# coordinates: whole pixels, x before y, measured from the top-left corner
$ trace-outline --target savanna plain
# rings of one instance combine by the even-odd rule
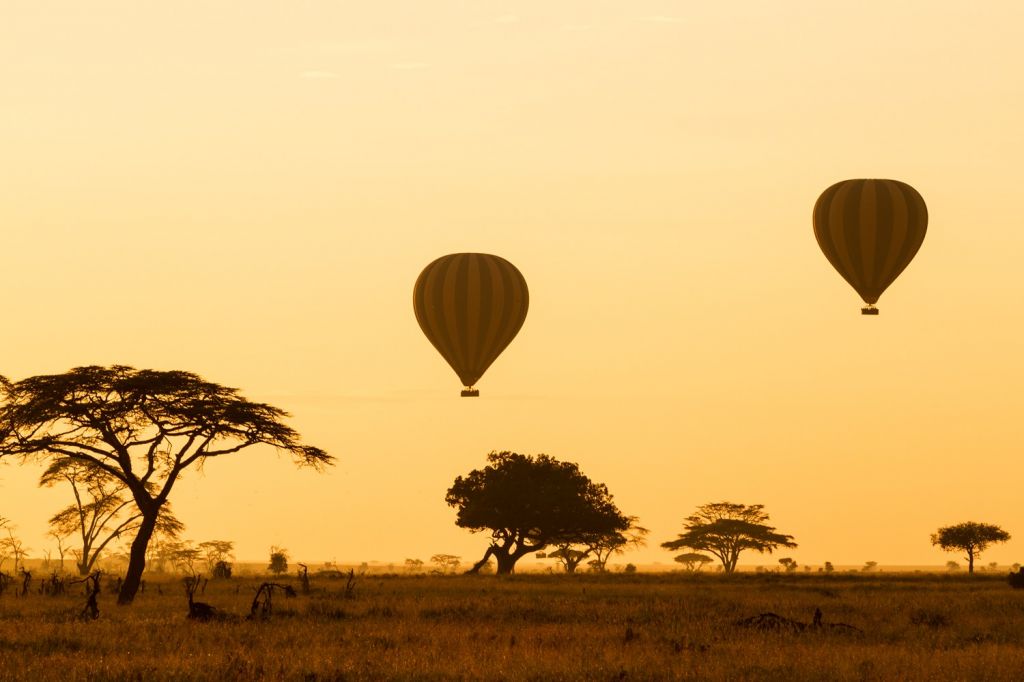
[[[207,622],[190,619],[185,587],[179,579],[152,580],[131,606],[117,607],[114,592],[105,585],[98,598],[99,618],[80,617],[86,600],[80,584],[57,596],[9,591],[0,598],[0,680],[184,680],[505,679],[548,680],[604,679],[929,680],[1024,680],[1024,592],[1010,589],[1004,575],[887,574],[641,574],[503,576],[365,575],[355,579],[314,579],[307,594],[296,579],[276,579],[295,589],[295,597],[276,590],[269,612],[248,619],[261,577],[210,580],[194,597],[224,614]],[[820,626],[812,624],[816,609],[821,611]]]

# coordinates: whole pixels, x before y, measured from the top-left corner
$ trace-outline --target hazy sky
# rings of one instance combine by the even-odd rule
[[[765,504],[775,524],[801,544],[785,554],[802,563],[941,564],[950,558],[928,543],[937,526],[969,520],[997,523],[1021,538],[986,553],[982,563],[1024,560],[1024,508],[1020,501],[1024,311],[1020,193],[1024,108],[1024,6],[1017,2],[727,2],[227,2],[0,0],[0,224],[4,233],[2,374],[13,379],[94,363],[192,371],[293,412],[292,426],[338,458],[338,466],[321,476],[263,449],[216,461],[180,482],[172,499],[190,540],[233,539],[240,558],[262,559],[271,544],[284,545],[298,560],[395,561],[442,552],[478,559],[487,540],[457,528],[443,495],[455,477],[483,464],[487,451],[507,449],[574,460],[651,530],[652,547],[629,560],[671,562],[658,543],[673,538],[696,505],[719,500]],[[462,251],[494,252],[516,264],[529,282],[532,306],[521,333],[480,382],[481,399],[459,399],[460,382],[420,332],[412,312],[412,286],[421,269],[439,255]],[[860,316],[860,300],[822,256],[812,234],[810,212],[819,193],[838,179],[887,176],[913,184],[930,206],[929,233],[917,258],[880,300],[878,318]],[[68,500],[68,492],[36,489],[39,468],[0,465],[0,514],[15,522],[38,557],[47,517]]]

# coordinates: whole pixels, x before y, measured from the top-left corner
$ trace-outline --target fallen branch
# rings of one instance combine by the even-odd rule
[[[251,605],[250,613],[247,617],[247,620],[262,619],[268,619],[272,614],[272,603],[274,591],[277,590],[283,592],[286,597],[296,597],[296,592],[291,586],[278,583],[264,582],[258,588]]]
[[[831,631],[829,632],[864,633],[860,628],[844,623],[823,623],[821,608],[816,608],[812,622],[807,623],[784,617],[774,613],[768,612],[735,621],[735,625],[762,631],[800,633],[807,631],[814,632]]]

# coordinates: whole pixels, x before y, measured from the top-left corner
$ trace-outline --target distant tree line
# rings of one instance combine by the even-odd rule
[[[79,367],[63,374],[34,376],[14,383],[0,376],[0,456],[46,464],[38,485],[68,489],[73,500],[49,519],[50,535],[56,542],[61,568],[69,551],[80,574],[89,575],[104,554],[123,559],[128,566],[117,597],[120,604],[132,602],[147,565],[195,574],[200,561],[214,577],[230,577],[233,543],[220,539],[195,544],[180,539],[184,526],[173,514],[169,494],[185,472],[215,457],[234,455],[255,445],[268,445],[291,453],[298,464],[320,468],[333,462],[323,450],[300,443],[298,434],[282,422],[288,414],[270,405],[247,400],[234,389],[211,383],[189,372],[142,370],[118,365]],[[486,465],[454,480],[444,499],[456,512],[456,525],[489,537],[483,556],[468,569],[473,574],[495,563],[496,574],[511,574],[520,560],[530,554],[553,560],[568,574],[584,566],[604,572],[611,556],[645,545],[649,531],[619,509],[606,485],[590,480],[576,464],[542,454],[533,456],[504,451],[489,453]],[[762,504],[704,503],[684,520],[682,533],[660,545],[678,554],[674,559],[688,571],[697,571],[717,559],[724,573],[734,573],[743,552],[771,553],[780,548],[797,548],[793,536],[776,530]],[[930,540],[945,551],[962,551],[972,574],[978,557],[992,544],[1009,541],[1010,534],[993,524],[970,522],[940,528]],[[19,569],[29,551],[7,520],[0,517],[0,572],[9,557]],[[436,573],[455,573],[461,566],[461,556],[437,554],[430,558]],[[283,575],[288,569],[287,551],[273,546],[267,571]],[[786,572],[795,572],[799,564],[788,556],[778,560]],[[418,573],[424,562],[408,559],[405,569]]]

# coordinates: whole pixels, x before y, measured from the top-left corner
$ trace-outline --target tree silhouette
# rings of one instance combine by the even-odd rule
[[[615,554],[621,554],[630,549],[638,549],[646,546],[646,537],[649,533],[648,529],[639,525],[639,519],[635,516],[627,517],[629,524],[626,529],[613,531],[588,545],[587,549],[593,553],[594,559],[588,562],[596,571],[603,573],[606,569],[608,560]]]
[[[267,570],[277,575],[280,575],[287,572],[288,568],[288,553],[286,549],[275,546],[270,547],[270,559]]]
[[[546,558],[556,559],[569,574],[573,574],[586,557],[594,557],[586,563],[596,572],[606,572],[607,563],[612,555],[624,553],[627,549],[644,547],[649,530],[639,525],[637,516],[628,517],[629,526],[624,530],[614,530],[586,544],[559,543],[556,550],[546,554]],[[539,553],[537,558],[545,558]]]
[[[765,523],[769,518],[762,505],[747,505],[724,502],[701,505],[695,513],[687,518],[683,532],[674,540],[662,543],[662,547],[671,550],[687,548],[697,551],[706,551],[718,557],[726,573],[734,572],[740,554],[746,550],[770,553],[779,546],[794,548],[797,546],[792,536],[777,533],[775,528]]]
[[[435,564],[436,568],[434,572],[441,574],[454,573],[457,571],[461,563],[461,557],[455,555],[445,554],[435,554],[430,559],[431,563]]]
[[[39,486],[53,487],[64,481],[70,485],[75,500],[48,520],[52,536],[63,539],[77,534],[81,544],[79,549],[73,550],[79,575],[86,576],[90,574],[96,561],[109,544],[120,537],[129,536],[140,527],[142,517],[124,483],[92,464],[68,458],[53,459],[40,478]],[[173,539],[185,528],[171,511],[169,501],[162,508],[157,521],[157,530]]]
[[[193,546],[192,542],[187,540],[170,543],[169,556],[171,562],[175,569],[187,576],[195,577],[199,575],[195,567],[196,562],[200,560],[202,556],[201,552],[197,547]]]
[[[594,483],[580,471],[575,463],[561,461],[546,455],[529,456],[506,451],[489,453],[487,467],[457,478],[446,494],[446,503],[458,509],[456,524],[473,532],[491,532],[491,542],[483,557],[470,571],[475,573],[493,556],[497,561],[497,574],[512,574],[516,563],[521,557],[549,546],[563,543],[588,545],[600,541],[611,533],[627,530],[631,522],[617,508],[606,486]]]
[[[198,543],[198,548],[202,554],[208,569],[215,578],[231,577],[231,565],[228,560],[233,558],[233,549],[234,545],[233,541],[215,540]]]
[[[20,568],[24,569],[23,559],[28,555],[29,548],[25,547],[23,541],[14,534],[14,527],[6,523],[2,526],[7,533],[7,537],[0,539],[0,568],[8,555],[12,556],[14,560],[13,572],[17,572]]]
[[[690,553],[678,554],[673,560],[683,565],[688,572],[699,572],[704,565],[713,561],[711,557],[698,553]]]
[[[940,546],[944,551],[965,551],[968,564],[969,574],[974,574],[974,561],[990,544],[1006,542],[1010,539],[1010,534],[996,525],[972,522],[967,522],[941,528],[931,536],[931,544]]]
[[[3,427],[0,457],[12,455],[38,460],[69,459],[95,466],[126,485],[142,518],[132,544],[128,568],[118,598],[118,604],[131,604],[138,590],[145,565],[147,546],[174,485],[188,467],[203,465],[210,458],[233,454],[261,443],[292,453],[298,464],[317,467],[331,463],[331,457],[321,449],[300,444],[297,433],[281,421],[288,414],[270,405],[248,401],[236,390],[203,380],[195,374],[182,371],[137,370],[128,366],[80,367],[63,374],[34,376],[17,382],[0,379],[0,423]]]
[[[575,549],[568,543],[560,543],[555,550],[546,554],[546,558],[554,559],[562,566],[566,573],[570,574],[574,574],[579,565],[589,554],[589,550],[583,550]],[[539,553],[537,558],[544,558]]]

